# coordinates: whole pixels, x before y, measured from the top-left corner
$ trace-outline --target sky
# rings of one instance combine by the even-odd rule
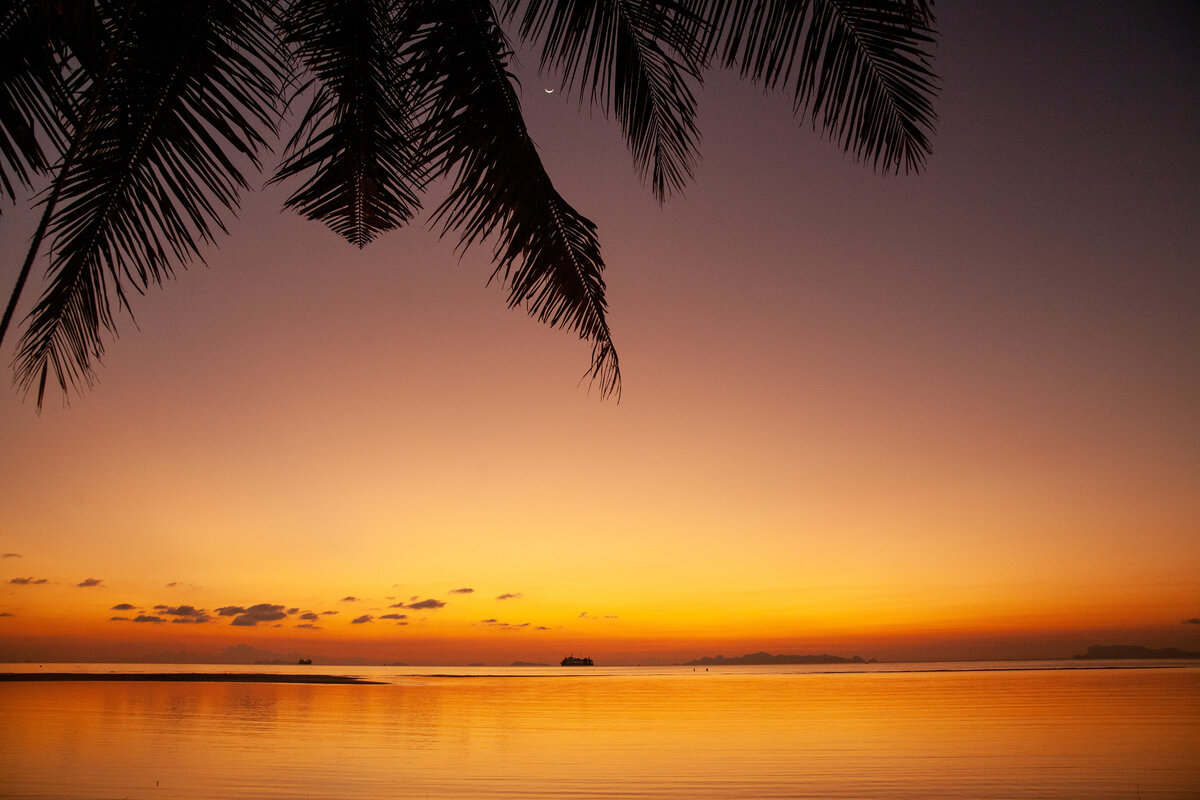
[[[793,116],[788,101],[718,71],[699,92],[702,160],[686,193],[660,205],[637,177],[614,122],[576,106],[525,50],[518,68],[527,123],[560,193],[598,225],[624,391],[618,404],[587,387],[590,345],[507,308],[484,248],[461,255],[422,221],[357,251],[321,226],[282,212],[278,186],[246,195],[230,236],[174,281],[133,301],[90,392],[37,407],[13,387],[0,394],[0,660],[220,659],[234,653],[298,654],[325,663],[501,664],[587,654],[601,663],[673,663],[719,652],[829,653],[892,660],[1066,658],[1098,643],[1200,649],[1200,79],[1200,11],[1190,2],[992,2],[938,7],[939,121],[926,171],[880,177]],[[35,220],[25,202],[0,215],[0,286],[11,287]],[[10,367],[17,337],[8,337],[0,361]]]

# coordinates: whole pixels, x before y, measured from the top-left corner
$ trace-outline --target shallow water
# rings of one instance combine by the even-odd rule
[[[505,797],[886,798],[1200,798],[1200,668],[1046,669],[1015,670],[963,665],[874,666],[830,673],[829,667],[699,668],[491,669],[305,668],[386,680],[384,685],[318,685],[211,683],[0,683],[0,795],[11,798],[500,798]],[[233,671],[241,668],[158,666],[143,671]]]

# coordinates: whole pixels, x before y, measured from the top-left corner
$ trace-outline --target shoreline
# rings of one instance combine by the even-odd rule
[[[96,681],[182,682],[257,683],[342,684],[369,685],[382,685],[383,682],[347,676],[267,673],[107,673],[30,672],[26,673],[0,673],[0,682],[11,682]]]

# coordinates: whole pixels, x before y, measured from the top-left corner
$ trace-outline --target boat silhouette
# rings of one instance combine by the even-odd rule
[[[594,664],[592,658],[588,657],[577,658],[572,655],[564,658],[561,662],[561,666],[593,666]]]

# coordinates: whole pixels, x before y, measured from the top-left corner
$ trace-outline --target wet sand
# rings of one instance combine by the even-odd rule
[[[269,674],[251,673],[93,673],[31,672],[27,673],[0,673],[0,682],[45,681],[122,681],[167,682],[284,683],[323,684],[381,684],[382,682],[346,676],[330,675]]]

